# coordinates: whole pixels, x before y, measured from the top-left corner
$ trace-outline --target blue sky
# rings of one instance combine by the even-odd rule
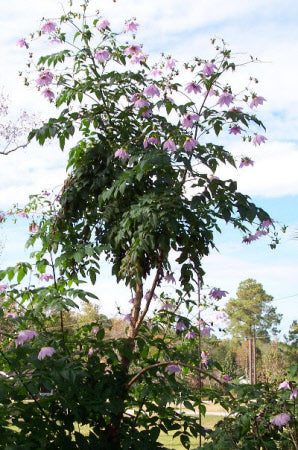
[[[295,84],[298,78],[298,30],[297,25],[298,3],[291,0],[280,1],[272,0],[225,0],[190,0],[186,3],[179,0],[119,0],[116,4],[109,0],[97,0],[94,4],[117,30],[122,29],[124,20],[135,16],[140,26],[137,40],[144,43],[144,49],[155,58],[163,51],[181,61],[197,56],[208,58],[210,54],[210,37],[224,38],[232,50],[242,59],[251,54],[259,58],[261,62],[241,69],[233,78],[233,82],[241,84],[252,74],[258,78],[257,93],[265,97],[267,101],[258,111],[267,128],[267,144],[257,149],[235,140],[226,140],[225,144],[236,156],[246,152],[255,162],[255,166],[236,171],[221,169],[220,177],[234,177],[238,182],[240,190],[250,195],[257,204],[267,210],[277,222],[288,225],[288,232],[282,236],[281,243],[275,251],[271,251],[265,239],[249,246],[241,244],[242,236],[227,227],[218,238],[219,253],[215,252],[204,262],[206,273],[206,284],[224,289],[234,296],[239,282],[249,277],[261,282],[268,293],[275,297],[275,305],[284,316],[282,327],[284,333],[297,314],[298,286],[298,241],[293,240],[293,233],[298,227],[298,144],[297,140],[298,92]],[[26,37],[29,32],[40,27],[40,19],[44,17],[52,19],[60,15],[60,2],[56,0],[15,0],[6,4],[0,19],[1,34],[0,43],[3,67],[0,76],[0,85],[10,95],[13,118],[21,108],[45,117],[56,112],[34,90],[25,88],[17,72],[24,67],[25,59],[23,50],[15,46],[17,39]],[[62,185],[65,175],[65,155],[53,144],[42,149],[35,145],[25,150],[0,159],[0,210],[6,210],[14,203],[24,204],[30,194]],[[2,225],[0,232],[4,238],[5,246],[0,262],[2,267],[22,258],[27,225],[20,223],[16,226]],[[108,267],[104,267],[100,285],[96,290],[101,300],[103,312],[114,313],[116,304],[121,306],[123,312],[128,312],[125,301],[128,294],[122,288],[112,287]]]

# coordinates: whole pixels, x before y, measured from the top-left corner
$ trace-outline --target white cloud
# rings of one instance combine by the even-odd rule
[[[10,208],[12,204],[18,203],[19,205],[23,205],[28,202],[30,194],[36,194],[42,191],[62,186],[66,176],[65,165],[66,157],[57,146],[52,145],[43,147],[38,147],[34,145],[24,150],[18,151],[7,156],[1,156],[0,173],[0,190],[1,194],[0,209],[5,210]]]
[[[257,148],[241,142],[233,144],[230,149],[237,157],[239,163],[242,155],[249,156],[254,162],[254,167],[250,166],[236,170],[232,168],[222,167],[217,173],[221,178],[226,179],[232,178],[237,181],[239,190],[246,193],[251,196],[276,197],[274,198],[290,195],[298,195],[298,174],[297,170],[298,164],[298,144],[291,142],[269,142]]]

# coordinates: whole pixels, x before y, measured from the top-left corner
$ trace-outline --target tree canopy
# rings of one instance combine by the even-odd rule
[[[236,299],[230,299],[226,306],[226,310],[229,317],[229,323],[228,328],[233,335],[243,339],[254,336],[270,339],[270,333],[277,333],[277,327],[281,320],[281,314],[276,314],[276,308],[272,306],[273,297],[266,293],[261,283],[257,283],[257,281],[252,279],[247,279],[239,284]]]

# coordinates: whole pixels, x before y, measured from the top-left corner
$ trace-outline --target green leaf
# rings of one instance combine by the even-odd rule
[[[186,434],[181,434],[180,437],[181,444],[182,444],[184,448],[189,449],[190,447],[190,441],[189,436],[185,435]]]
[[[93,286],[94,284],[95,286],[96,280],[96,271],[92,268],[89,269],[89,274],[90,280]]]

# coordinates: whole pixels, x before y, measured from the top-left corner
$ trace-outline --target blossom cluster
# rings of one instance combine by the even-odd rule
[[[206,88],[206,81],[223,70],[215,60],[198,62],[202,66],[200,80],[190,80],[186,85],[185,90],[186,94],[201,94],[205,97],[217,97],[216,105],[228,108],[232,105],[230,111],[241,113],[242,108],[234,105],[236,98],[229,87],[220,88],[216,83],[203,92],[203,87]],[[144,149],[151,145],[158,145],[162,144],[162,148],[170,153],[180,149],[188,153],[193,152],[200,144],[196,136],[198,127],[202,126],[200,122],[201,116],[193,111],[183,115],[180,124],[185,135],[183,142],[178,142],[171,136],[164,137],[160,136],[149,136],[144,138]],[[110,21],[100,16],[94,23],[95,28],[105,36],[103,47],[97,46],[93,51],[93,60],[104,65],[111,59],[115,58],[119,63],[119,52],[133,64],[147,62],[148,55],[143,53],[142,46],[135,43],[129,44],[114,52],[107,45],[110,28]],[[149,118],[152,114],[152,101],[153,97],[161,98],[160,86],[151,82],[140,92],[135,93],[131,99],[135,109],[139,111],[142,118]],[[43,69],[36,81],[37,88],[46,87],[42,92],[43,96],[51,101],[55,98],[55,94],[49,87],[54,78],[54,74],[48,70]],[[52,21],[46,21],[42,24],[40,35],[48,34],[52,42],[56,41],[61,43],[59,30],[56,23]],[[155,66],[150,72],[153,77],[163,75],[163,69],[172,71],[176,68],[177,60],[169,56],[163,56],[163,61],[160,67]],[[135,18],[125,21],[123,29],[124,33],[133,33],[133,39],[139,27]],[[249,106],[253,109],[265,103],[265,98],[252,92]],[[238,119],[234,117],[231,124],[229,121],[229,134],[235,135],[240,134],[244,131],[238,124]],[[126,160],[130,159],[130,154],[120,146],[114,153],[115,158]],[[266,137],[256,133],[252,140],[254,145],[265,143]],[[248,158],[242,158],[240,167],[253,165],[253,161]],[[165,93],[171,87],[163,84],[162,88],[164,92],[164,101],[174,101]],[[19,39],[17,45],[28,48],[29,46],[25,39]],[[194,136],[187,133],[193,131],[195,128]]]
[[[35,336],[39,336],[37,332],[33,330],[21,330],[18,334],[17,338],[15,340],[15,347],[22,346],[27,341],[34,338]],[[46,356],[50,357],[57,351],[52,347],[42,347],[39,352],[38,354],[38,358],[39,360],[43,360]]]
[[[251,234],[243,238],[242,242],[248,244],[258,239],[262,236],[266,236],[268,233],[268,228],[273,224],[273,220],[269,219],[264,221],[263,221],[261,225],[261,228],[258,230],[253,234]]]

